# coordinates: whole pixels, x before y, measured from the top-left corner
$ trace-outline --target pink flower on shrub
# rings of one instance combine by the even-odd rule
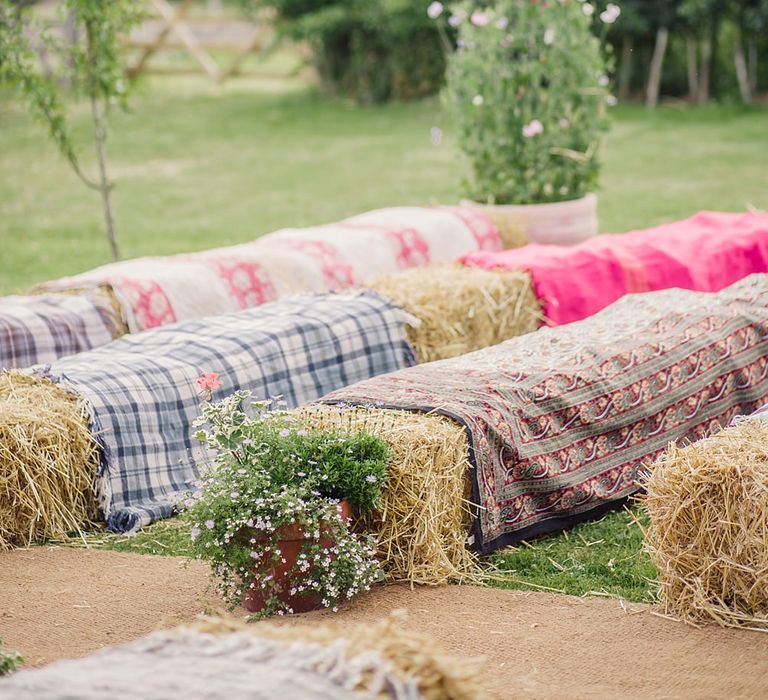
[[[475,11],[471,16],[470,20],[473,25],[477,27],[482,27],[488,25],[490,21],[490,17],[488,13],[480,11]]]
[[[436,19],[442,14],[444,7],[441,2],[435,1],[430,4],[427,9],[427,14],[430,19]]]
[[[191,538],[193,541],[197,539],[200,535],[201,533],[201,529],[197,526],[196,526],[191,529],[190,534]]]
[[[458,11],[449,16],[448,20],[448,24],[453,27],[459,26],[466,18],[466,12],[462,11]]]
[[[621,10],[619,6],[613,3],[608,3],[605,10],[600,14],[600,19],[606,24],[611,24],[615,22],[621,14]]]
[[[543,133],[544,129],[543,124],[539,120],[535,119],[529,123],[523,126],[522,133],[525,138],[531,138]]]

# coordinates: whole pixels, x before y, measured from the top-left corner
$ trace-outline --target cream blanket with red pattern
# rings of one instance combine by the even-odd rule
[[[89,284],[110,285],[122,304],[130,331],[135,332],[175,322],[248,308],[295,293],[320,292],[362,285],[377,276],[435,262],[452,261],[472,251],[499,251],[502,245],[497,227],[477,209],[452,207],[399,207],[371,211],[337,223],[301,229],[284,229],[264,236],[251,243],[184,255],[141,258],[104,266],[79,275],[47,283],[44,288],[57,290]]]

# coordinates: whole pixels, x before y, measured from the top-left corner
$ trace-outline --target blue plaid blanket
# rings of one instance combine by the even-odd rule
[[[108,300],[95,291],[77,295],[51,294],[36,296],[13,296],[0,298],[0,369],[22,368],[41,363],[51,362],[59,358],[95,348],[111,341],[118,334],[116,312],[110,305]]]
[[[102,447],[102,464],[97,484],[100,503],[110,531],[127,532],[172,514],[172,496],[187,489],[211,457],[194,438],[191,423],[200,413],[201,399],[196,381],[203,372],[218,372],[222,386],[213,393],[213,401],[239,390],[250,390],[256,400],[282,395],[290,408],[314,400],[334,389],[415,363],[414,354],[405,337],[405,325],[414,320],[410,315],[372,292],[353,292],[296,298],[267,304],[243,312],[183,322],[124,337],[99,349],[34,369],[88,400],[91,411],[92,431]]]

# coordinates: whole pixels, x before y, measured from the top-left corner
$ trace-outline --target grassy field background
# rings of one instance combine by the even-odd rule
[[[115,211],[125,257],[190,251],[247,241],[276,228],[323,223],[376,207],[403,204],[452,203],[460,199],[461,162],[449,134],[440,147],[430,144],[430,127],[443,124],[437,100],[360,109],[345,101],[324,99],[298,81],[242,80],[217,88],[198,77],[158,77],[139,85],[130,113],[115,113],[108,149],[115,188]],[[704,208],[740,210],[749,204],[768,209],[768,110],[721,107],[694,109],[667,107],[650,114],[638,106],[616,108],[614,127],[605,145],[600,205],[601,230],[619,232],[684,217]],[[109,261],[98,194],[82,186],[54,150],[40,127],[6,96],[0,106],[0,294],[23,290],[33,283],[81,271]],[[75,132],[90,171],[94,167],[84,108],[74,114]]]
[[[455,202],[460,198],[461,162],[449,134],[438,148],[430,143],[430,127],[443,126],[436,100],[361,109],[345,101],[324,99],[298,81],[240,80],[218,89],[199,78],[157,78],[140,85],[129,114],[115,113],[109,147],[119,232],[125,257],[190,251],[247,241],[276,228],[323,223],[379,206]],[[768,110],[715,106],[695,109],[667,106],[651,114],[638,106],[616,108],[614,126],[605,146],[600,206],[601,230],[620,232],[689,216],[700,209],[742,210],[749,206],[768,209]],[[43,132],[7,95],[0,98],[0,294],[22,290],[37,282],[109,262],[98,195],[82,186],[47,141]],[[651,599],[653,568],[641,551],[642,538],[636,509],[613,513],[599,521],[494,555],[487,563],[499,586],[560,591],[572,594],[611,595],[644,602]],[[95,533],[86,538],[90,543],[115,549],[160,554],[186,554],[186,534],[174,520],[154,525],[132,538]],[[89,167],[93,167],[85,111],[75,111],[75,128]]]

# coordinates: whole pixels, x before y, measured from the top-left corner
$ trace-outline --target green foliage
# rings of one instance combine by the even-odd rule
[[[286,528],[300,528],[305,537],[298,561],[288,574],[291,587],[301,595],[320,594],[324,606],[331,607],[367,588],[379,575],[373,539],[351,533],[337,506],[344,499],[363,513],[379,505],[386,474],[389,451],[384,441],[362,434],[346,437],[307,429],[282,409],[273,410],[269,401],[252,404],[256,416],[249,416],[240,408],[248,393],[239,392],[221,402],[205,405],[198,425],[207,426],[197,437],[215,452],[215,466],[179,504],[186,509],[185,519],[190,525],[194,554],[209,560],[223,596],[235,605],[249,587],[264,591],[268,603],[260,616],[292,611],[278,596],[274,567],[284,560],[278,545]],[[322,546],[321,538],[331,542],[329,547]]]
[[[2,648],[2,640],[0,640],[0,677],[7,675],[15,671],[20,664],[22,663],[23,659],[20,654],[14,651],[4,651]]]
[[[500,0],[493,7],[473,13],[470,4],[456,7],[448,23],[459,24],[458,48],[449,61],[444,102],[458,130],[458,143],[470,162],[472,174],[465,184],[466,194],[474,200],[500,204],[523,204],[562,201],[581,197],[595,188],[599,171],[598,148],[600,136],[607,126],[605,112],[607,76],[598,41],[590,31],[590,20],[577,0],[560,0],[546,4],[534,4],[520,0]]]
[[[383,102],[389,99],[411,99],[436,92],[442,84],[445,62],[443,49],[437,28],[428,20],[424,0],[262,0],[259,4],[274,7],[281,18],[283,32],[296,39],[307,41],[313,48],[315,65],[322,82],[329,91],[353,96],[361,103]]]
[[[42,76],[37,67],[37,58],[24,34],[23,17],[29,16],[8,0],[0,0],[0,84],[10,85],[16,89],[19,96],[29,110],[46,128],[51,139],[64,157],[78,174],[81,174],[77,153],[67,127],[65,107],[55,80]]]
[[[124,53],[122,39],[144,16],[143,3],[132,0],[65,0],[64,9],[70,16],[75,27],[83,28],[84,40],[68,47],[72,69],[70,77],[72,84],[86,96],[103,100],[108,104],[119,102],[124,105],[128,85],[125,78]]]
[[[61,8],[84,39],[70,44],[54,40],[30,20],[31,13],[15,6],[10,0],[0,0],[0,82],[16,86],[30,109],[46,126],[52,140],[80,178],[88,186],[101,191],[107,231],[114,259],[118,259],[119,254],[110,198],[112,186],[107,177],[105,149],[106,133],[106,116],[112,104],[119,102],[124,105],[126,90],[124,74],[122,38],[142,17],[142,4],[131,0],[65,0]],[[81,168],[66,121],[61,92],[63,84],[73,88],[73,95],[90,100],[99,167],[98,185],[87,177]],[[48,51],[58,57],[59,73],[43,76],[39,72],[29,38],[36,32]]]

